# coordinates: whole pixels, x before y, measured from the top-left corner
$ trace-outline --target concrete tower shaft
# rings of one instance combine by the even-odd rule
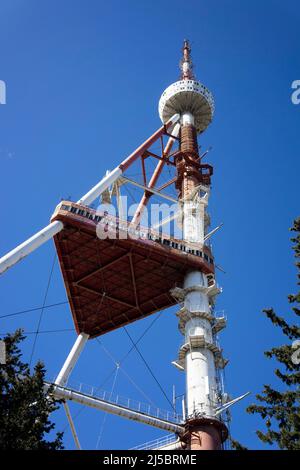
[[[190,198],[201,179],[199,172],[197,163],[198,155],[198,147],[196,130],[193,124],[188,123],[183,125],[182,123],[180,135],[180,153],[176,159],[177,177],[176,187],[179,192],[179,198],[186,199]]]

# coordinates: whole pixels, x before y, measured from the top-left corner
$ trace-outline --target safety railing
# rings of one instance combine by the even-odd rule
[[[154,406],[150,404],[145,403],[129,398],[103,390],[97,387],[77,382],[71,382],[66,384],[65,388],[105,401],[137,412],[164,420],[174,423],[179,424],[183,422],[182,416],[173,411],[163,410]],[[50,382],[54,384],[54,381]]]
[[[146,450],[157,449],[166,445],[175,443],[177,441],[178,437],[175,435],[167,435],[145,443],[138,446],[136,446],[130,449],[131,450]]]

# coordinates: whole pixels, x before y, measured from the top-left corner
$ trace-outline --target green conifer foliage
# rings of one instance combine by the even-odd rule
[[[28,365],[22,362],[19,344],[24,338],[23,334],[21,330],[17,330],[14,334],[8,335],[4,338],[6,346],[6,364],[0,364],[0,449],[29,450],[56,450],[63,449],[62,438],[62,433],[57,433],[52,436],[52,440],[46,440],[46,436],[54,429],[54,424],[49,420],[50,413],[58,409],[60,402],[48,397],[44,390],[45,369],[42,363],[38,361],[32,374]]]
[[[291,304],[290,320],[287,320],[277,315],[272,308],[263,310],[263,313],[269,318],[273,325],[281,329],[282,333],[286,338],[286,343],[278,347],[274,347],[270,350],[265,352],[265,357],[274,359],[278,362],[278,366],[274,372],[281,383],[276,389],[265,384],[261,394],[256,395],[259,404],[253,404],[247,408],[247,412],[253,414],[258,413],[264,421],[266,428],[264,432],[259,430],[256,432],[261,441],[270,445],[276,445],[279,449],[294,450],[300,450],[300,340],[300,329],[298,320],[300,315],[300,290],[297,294],[293,294],[288,296],[289,303]],[[300,218],[297,218],[291,230],[296,233],[292,240],[295,254],[297,271],[298,285],[300,284]]]

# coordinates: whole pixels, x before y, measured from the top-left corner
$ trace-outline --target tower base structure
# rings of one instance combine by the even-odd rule
[[[228,429],[224,423],[216,419],[211,419],[202,417],[204,418],[199,418],[189,419],[186,423],[186,433],[182,436],[182,440],[186,445],[186,450],[222,450],[222,443],[227,439],[228,435]]]

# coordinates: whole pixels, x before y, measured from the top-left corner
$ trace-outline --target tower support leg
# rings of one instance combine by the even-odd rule
[[[90,335],[84,333],[80,333],[77,338],[64,364],[55,381],[55,385],[63,386],[65,385],[84,347]]]
[[[66,403],[65,401],[64,406],[63,404],[66,414],[70,427],[73,438],[77,449],[80,450],[81,450],[81,446],[79,440],[75,427],[70,411],[67,401]]]
[[[63,229],[63,223],[59,221],[54,221],[48,225],[11,251],[5,255],[0,259],[0,274],[4,272],[19,261],[26,257],[29,254],[36,250],[40,246],[47,241],[55,236],[59,232]]]

